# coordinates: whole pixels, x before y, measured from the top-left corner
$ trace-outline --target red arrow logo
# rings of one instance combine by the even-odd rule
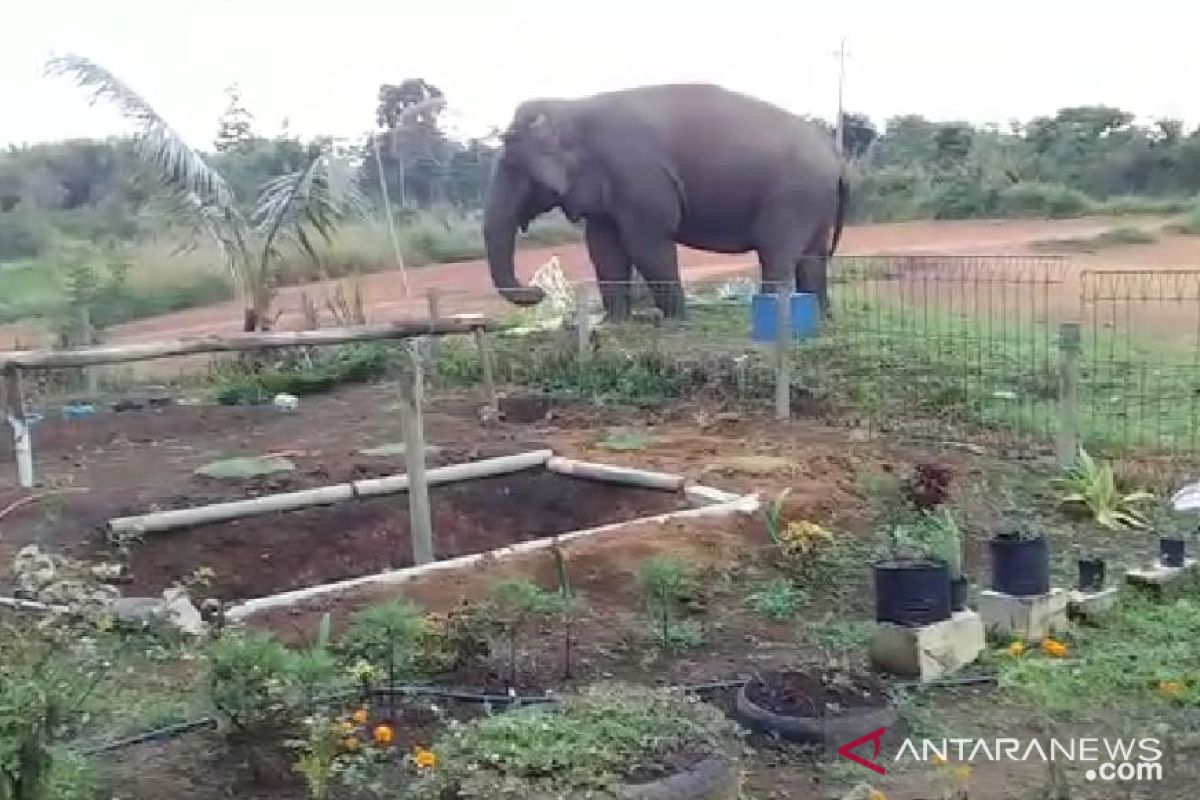
[[[837,753],[841,756],[858,764],[874,771],[881,775],[885,774],[885,768],[873,762],[879,755],[881,747],[881,739],[887,729],[882,727],[838,748]],[[866,760],[852,751],[868,741],[874,742],[874,752],[870,761]]]

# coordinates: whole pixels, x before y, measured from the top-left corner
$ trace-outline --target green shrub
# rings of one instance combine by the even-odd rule
[[[17,260],[36,258],[49,248],[54,238],[53,228],[41,217],[33,213],[18,210],[5,213],[0,211],[0,263]]]
[[[780,622],[793,618],[801,606],[807,602],[808,597],[806,592],[796,587],[791,581],[784,578],[776,578],[766,583],[748,597],[749,601],[758,614],[773,621]]]
[[[378,674],[385,675],[389,685],[395,684],[400,677],[409,677],[414,675],[419,645],[425,633],[427,625],[424,613],[419,607],[405,600],[397,600],[367,608],[356,613],[351,619],[343,647],[348,656],[366,663]]]
[[[1200,204],[1197,204],[1188,211],[1181,220],[1170,225],[1167,228],[1170,232],[1191,235],[1200,235]]]
[[[1187,212],[1195,201],[1193,198],[1179,196],[1153,197],[1138,195],[1121,195],[1108,198],[1099,203],[1097,209],[1099,213],[1121,216],[1128,215],[1152,215],[1175,214]]]
[[[555,708],[531,707],[454,726],[436,740],[433,747],[440,765],[417,781],[408,797],[418,800],[435,800],[446,797],[486,797],[498,800],[537,797],[611,797],[620,783],[645,781],[660,777],[666,758],[682,754],[697,759],[715,756],[727,760],[736,760],[739,743],[736,727],[716,708],[681,695],[630,685],[600,685],[563,698]]]
[[[1079,190],[1060,184],[1027,181],[1013,184],[1002,189],[997,193],[996,202],[997,211],[1004,216],[1062,218],[1079,216],[1095,212],[1096,202]]]
[[[270,728],[289,718],[292,654],[286,647],[267,633],[238,633],[225,634],[208,648],[208,660],[210,701],[224,727],[242,733]]]
[[[342,384],[367,382],[386,373],[390,362],[392,350],[387,344],[376,342],[324,349],[311,358],[288,356],[272,364],[250,370],[241,363],[216,369],[214,385],[217,402],[226,405],[256,404],[269,403],[279,392],[300,396],[322,393]]]
[[[681,614],[685,603],[692,590],[692,571],[688,565],[674,557],[663,556],[649,559],[641,564],[638,571],[638,586],[648,612],[658,621],[659,636],[662,644],[684,643],[687,634],[673,636],[672,632],[677,616]]]

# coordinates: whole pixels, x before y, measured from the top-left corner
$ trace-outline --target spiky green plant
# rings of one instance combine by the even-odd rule
[[[349,214],[361,213],[365,204],[352,179],[351,172],[325,143],[310,146],[305,164],[296,171],[270,179],[261,189],[256,201],[247,207],[238,199],[223,176],[206,162],[138,92],[109,70],[85,57],[72,54],[51,58],[45,71],[51,75],[69,78],[90,94],[90,103],[107,102],[135,127],[136,152],[155,179],[173,217],[198,235],[213,239],[244,304],[244,329],[251,332],[269,327],[269,311],[274,296],[275,274],[284,246],[290,243],[317,262],[312,240],[315,235],[329,242],[338,224]]]
[[[1063,477],[1055,480],[1055,484],[1063,491],[1061,502],[1068,506],[1085,508],[1091,515],[1096,523],[1108,529],[1135,528],[1140,529],[1148,527],[1146,520],[1134,506],[1154,498],[1152,493],[1145,491],[1123,492],[1117,485],[1114,471],[1110,463],[1096,461],[1084,448],[1080,447],[1076,462]]]

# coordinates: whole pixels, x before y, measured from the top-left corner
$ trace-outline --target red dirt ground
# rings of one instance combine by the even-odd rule
[[[1114,226],[1112,220],[1090,219],[1054,221],[1029,220],[918,222],[852,226],[846,229],[838,253],[845,255],[945,254],[992,254],[1022,252],[1033,242],[1050,238],[1090,236]],[[443,293],[442,313],[490,312],[507,313],[515,308],[499,298],[492,289],[486,264],[480,260],[422,267],[409,271],[410,297],[403,297],[401,277],[390,271],[366,276],[360,281],[368,316],[374,322],[426,315],[425,293],[433,287]],[[225,303],[128,323],[108,330],[108,340],[114,344],[237,330],[242,316],[237,303]],[[681,247],[678,252],[686,281],[716,280],[752,271],[757,263],[753,254],[734,256],[702,252]],[[518,275],[525,280],[552,255],[557,254],[565,272],[571,280],[595,280],[582,243],[522,250],[517,257]],[[281,289],[275,307],[283,312],[277,325],[284,329],[300,326],[300,293],[306,290],[315,297],[323,297],[319,284]],[[19,336],[25,345],[39,341],[39,330],[9,326],[0,329],[0,347],[11,347],[13,338]]]

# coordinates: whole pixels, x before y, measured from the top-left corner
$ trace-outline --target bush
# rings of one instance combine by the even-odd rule
[[[1100,203],[1097,209],[1099,213],[1121,216],[1126,215],[1157,215],[1182,213],[1188,211],[1194,202],[1194,198],[1172,196],[1164,197],[1151,197],[1136,195],[1121,195],[1108,198]]]
[[[4,262],[37,257],[48,249],[54,238],[53,229],[44,219],[32,213],[21,211],[0,213],[0,263]]]
[[[217,402],[226,405],[259,404],[268,403],[279,393],[303,396],[326,392],[341,384],[366,382],[385,373],[390,362],[392,350],[387,343],[374,342],[325,349],[313,357],[287,356],[274,363],[260,368],[248,369],[242,363],[216,370],[215,389]]]
[[[1197,204],[1179,221],[1168,226],[1167,230],[1174,233],[1180,233],[1190,235],[1200,235],[1200,204]]]
[[[292,653],[272,636],[259,633],[230,633],[213,643],[208,652],[210,700],[225,728],[244,733],[272,727],[287,719],[290,714],[288,710]]]
[[[1019,182],[1003,188],[997,193],[996,202],[997,211],[1004,216],[1020,217],[1024,216],[1056,218],[1064,218],[1078,216],[1094,212],[1097,207],[1095,201],[1079,190],[1060,184],[1036,182]]]
[[[739,744],[735,726],[715,707],[677,694],[629,685],[600,685],[563,699],[555,708],[530,707],[452,727],[433,744],[439,766],[421,778],[408,796],[417,800],[434,800],[445,797],[529,798],[534,797],[610,797],[619,784],[643,782],[661,777],[664,764],[682,755],[694,762],[713,756],[734,762]]]

